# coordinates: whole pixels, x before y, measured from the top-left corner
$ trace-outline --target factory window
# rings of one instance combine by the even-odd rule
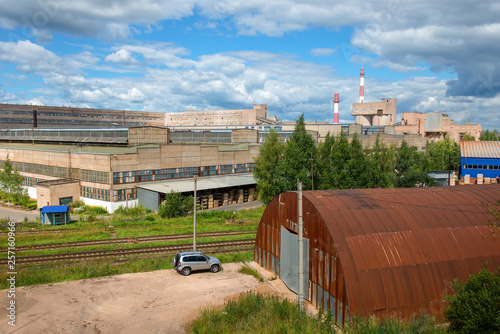
[[[98,199],[106,201],[110,201],[110,190],[108,189],[104,189],[89,187],[81,186],[80,192],[80,196],[82,197],[89,198]]]

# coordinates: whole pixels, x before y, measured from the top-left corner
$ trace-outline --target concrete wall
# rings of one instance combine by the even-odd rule
[[[202,111],[188,111],[176,113],[165,113],[165,126],[190,126],[197,125],[195,126],[212,125],[245,125],[260,124],[261,122],[257,120],[257,117],[263,118],[267,118],[267,105],[254,105],[253,109],[220,110]]]
[[[136,128],[129,128],[129,146],[135,146],[143,144],[148,144],[152,143],[159,144],[169,144],[169,131],[167,128],[151,127],[140,127]]]
[[[409,146],[416,146],[419,151],[425,150],[426,146],[426,139],[421,136],[417,135],[402,135],[396,136],[382,133],[379,138],[388,146],[393,144],[397,147],[400,147],[403,140],[407,141]],[[377,135],[363,135],[359,137],[364,148],[365,147],[372,147],[376,140]]]
[[[258,136],[259,132],[258,130],[244,129],[234,129],[236,130],[232,130],[232,142],[233,144],[244,143],[257,143],[258,141]]]
[[[70,183],[60,183],[52,185],[46,186],[39,186],[38,184],[36,188],[37,192],[37,207],[40,208],[44,206],[53,205],[60,205],[59,200],[61,198],[69,197],[73,197],[73,202],[80,199],[80,186],[79,182],[72,182]]]

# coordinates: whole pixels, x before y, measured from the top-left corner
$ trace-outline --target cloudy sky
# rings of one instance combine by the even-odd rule
[[[338,1],[324,0],[83,0],[0,0],[0,102],[167,112],[177,112],[187,110],[246,109],[255,104],[267,104],[270,115],[278,116],[280,120],[295,120],[303,112],[307,120],[332,122],[334,92],[340,92],[340,119],[342,123],[352,123],[351,104],[358,101],[360,66],[365,68],[365,102],[377,101],[383,98],[398,98],[398,119],[404,111],[440,111],[447,114],[458,123],[481,123],[483,129],[500,129],[500,2],[496,0],[471,1],[451,0]]]

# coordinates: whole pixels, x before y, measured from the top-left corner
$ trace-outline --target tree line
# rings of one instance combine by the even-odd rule
[[[399,149],[392,145],[386,145],[378,134],[373,146],[363,147],[357,133],[349,140],[345,134],[341,133],[336,136],[327,135],[324,142],[317,144],[311,135],[306,132],[303,114],[296,122],[295,129],[289,140],[285,142],[280,141],[277,132],[271,129],[264,142],[259,149],[259,154],[255,159],[254,177],[256,177],[260,200],[267,204],[277,195],[284,191],[297,189],[297,180],[302,181],[304,190],[315,190],[387,187],[411,187],[417,184],[430,186],[435,185],[435,181],[428,176],[427,171],[444,170],[458,170],[460,162],[460,152],[459,145],[454,141],[448,138],[437,142],[429,141],[425,151],[418,151],[415,146],[410,146],[404,139]]]

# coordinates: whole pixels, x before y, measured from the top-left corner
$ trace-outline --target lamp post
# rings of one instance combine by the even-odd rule
[[[193,225],[193,251],[196,251],[196,212],[197,194],[197,175],[193,175],[194,181],[194,198]]]

